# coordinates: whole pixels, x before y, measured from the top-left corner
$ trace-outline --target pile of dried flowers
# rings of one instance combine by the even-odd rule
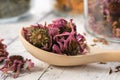
[[[7,45],[6,47],[6,45],[2,43],[3,39],[0,39],[0,62],[3,62],[5,60],[4,66],[1,68],[0,67],[0,71],[2,71],[4,75],[7,74],[9,74],[10,71],[14,72],[14,78],[17,78],[19,76],[20,72],[23,68],[29,70],[34,67],[34,63],[29,59],[24,60],[24,58],[22,56],[18,55],[13,55],[9,57],[8,56],[8,52],[6,50]]]
[[[35,25],[31,25],[30,28],[23,28],[24,34],[25,39],[31,43],[33,45],[39,48],[47,51],[52,52],[59,54],[65,54],[69,56],[69,55],[71,56],[81,54],[85,54],[85,53],[88,49],[88,47],[85,41],[85,37],[82,35],[78,33],[77,34],[76,26],[73,22],[71,18],[70,21],[66,21],[65,19],[56,19],[58,20],[54,20],[51,24],[46,25],[45,23],[45,25],[39,24]]]

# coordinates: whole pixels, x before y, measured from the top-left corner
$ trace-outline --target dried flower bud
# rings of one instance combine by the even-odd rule
[[[48,32],[48,29],[41,27],[40,28],[34,27],[30,32],[30,37],[29,35],[30,44],[31,42],[34,46],[38,47],[42,47],[48,44],[48,43],[50,39]]]

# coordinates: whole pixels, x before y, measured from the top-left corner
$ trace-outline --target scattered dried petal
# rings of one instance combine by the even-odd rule
[[[108,64],[105,62],[99,62],[99,64]]]
[[[103,38],[95,38],[97,39],[93,39],[93,42],[97,43],[95,42],[100,42],[105,45],[108,45],[109,44],[107,40]]]
[[[91,46],[96,46],[96,44],[91,44]]]
[[[113,71],[110,67],[109,75],[113,73]]]

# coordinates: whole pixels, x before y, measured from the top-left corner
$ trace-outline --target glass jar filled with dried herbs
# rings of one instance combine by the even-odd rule
[[[0,0],[0,23],[9,22],[16,21],[21,17],[26,17],[24,16],[28,15],[29,12],[31,7],[31,0]]]
[[[101,37],[113,42],[120,42],[120,0],[84,0],[85,2],[85,14],[86,18],[85,16],[86,20],[86,30],[93,35],[99,37]]]

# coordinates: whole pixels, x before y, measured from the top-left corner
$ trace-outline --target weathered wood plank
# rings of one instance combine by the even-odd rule
[[[92,64],[80,66],[72,67],[58,67],[52,66],[48,68],[48,71],[38,80],[118,80],[120,79],[120,75],[119,77],[120,73],[118,72],[119,73],[114,73],[114,72],[111,74],[109,74],[110,68],[114,68],[113,69],[118,65],[120,65],[120,63],[111,63],[103,64],[99,64],[95,63],[97,64]]]

